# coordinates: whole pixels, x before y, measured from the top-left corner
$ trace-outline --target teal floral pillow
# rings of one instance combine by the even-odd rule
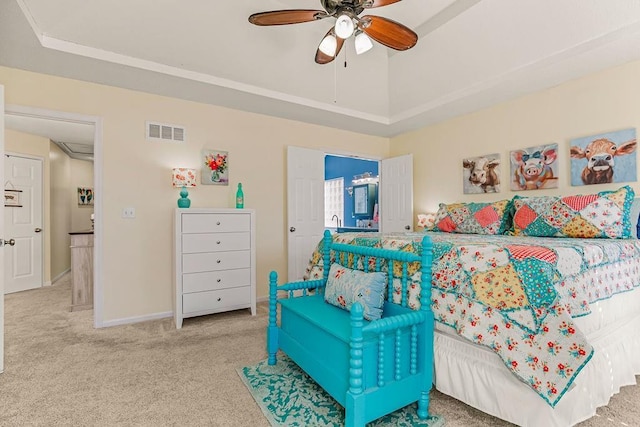
[[[337,263],[333,263],[330,269],[325,290],[325,301],[331,304],[344,309],[350,311],[352,304],[357,301],[363,306],[364,318],[368,320],[376,320],[381,318],[387,279],[386,274],[382,272],[373,272],[367,273],[345,267]]]

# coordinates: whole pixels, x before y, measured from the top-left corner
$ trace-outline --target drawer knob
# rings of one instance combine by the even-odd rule
[[[220,262],[221,264],[221,260],[219,259],[215,262],[219,264]]]
[[[219,241],[216,241],[216,244],[219,244],[217,245],[221,244],[221,241],[217,240]]]
[[[218,277],[217,282],[220,283],[221,281],[220,277],[219,279]]]
[[[221,224],[219,220],[216,224],[216,225],[220,225]]]
[[[221,301],[221,297],[218,297],[217,301],[220,302]]]

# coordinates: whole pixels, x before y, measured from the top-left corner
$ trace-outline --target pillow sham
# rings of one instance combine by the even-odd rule
[[[639,235],[638,231],[640,230],[640,198],[635,198],[632,202],[630,213],[630,215],[631,237],[637,239]]]
[[[387,282],[387,278],[385,272],[370,272],[366,273],[358,270],[354,270],[343,266],[337,263],[333,263],[330,268],[325,290],[325,301],[340,308],[350,311],[352,304],[357,301],[363,306],[363,315],[366,320],[376,320],[381,318],[384,301],[384,295]]]
[[[635,194],[633,189],[627,185],[615,191],[605,191],[593,194],[561,197],[548,196],[536,197],[524,197],[516,195],[513,199],[513,235],[519,235],[546,237],[603,238],[631,238],[631,224],[630,215],[631,205]]]
[[[441,203],[438,211],[436,215],[434,231],[440,231],[458,233],[491,235],[502,234],[508,226],[505,214],[510,203],[509,199],[488,203],[467,203],[445,204]]]

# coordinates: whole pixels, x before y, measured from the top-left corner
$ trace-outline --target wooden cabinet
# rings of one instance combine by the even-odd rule
[[[176,327],[180,330],[184,318],[246,308],[250,308],[252,316],[256,314],[256,280],[255,211],[248,209],[219,209],[199,208],[181,209],[177,208],[175,214],[175,234],[174,238],[175,258],[175,281],[174,316]]]
[[[71,232],[71,261],[72,283],[72,299],[71,311],[85,310],[93,308],[93,247],[94,238],[93,231]]]

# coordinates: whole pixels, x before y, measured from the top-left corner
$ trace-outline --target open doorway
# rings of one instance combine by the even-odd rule
[[[379,169],[379,161],[361,158],[326,154],[325,159],[324,175],[325,181],[324,194],[325,228],[335,232],[358,231],[379,231],[379,205],[378,201]]]
[[[102,285],[100,277],[101,265],[101,223],[100,218],[102,193],[101,188],[101,142],[102,126],[101,119],[97,117],[13,105],[7,105],[5,109],[5,139],[7,143],[5,149],[20,152],[32,150],[43,150],[47,165],[45,181],[47,196],[43,197],[45,203],[46,219],[42,223],[47,242],[44,246],[45,257],[43,270],[47,272],[44,284],[49,284],[70,270],[70,232],[78,229],[89,230],[95,224],[92,231],[94,235],[93,278],[93,310],[94,327],[102,327]],[[86,190],[90,188],[91,200],[86,197]],[[80,195],[79,190],[84,191],[84,201]],[[55,167],[63,169],[51,173]]]

